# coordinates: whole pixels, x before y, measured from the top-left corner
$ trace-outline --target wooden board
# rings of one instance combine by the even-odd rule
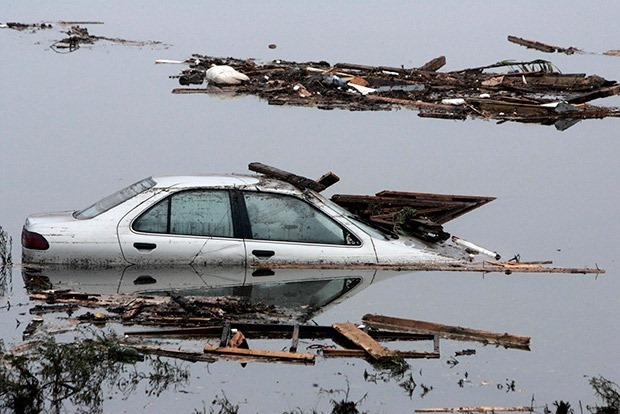
[[[354,343],[368,353],[372,357],[375,359],[385,358],[394,356],[393,352],[384,347],[377,342],[369,335],[361,330],[353,323],[348,322],[346,323],[336,323],[332,325],[335,330]]]
[[[247,349],[227,347],[218,347],[207,345],[203,348],[205,353],[225,355],[250,357],[271,359],[280,360],[300,361],[303,362],[314,363],[315,355],[311,354],[291,352],[253,349]]]

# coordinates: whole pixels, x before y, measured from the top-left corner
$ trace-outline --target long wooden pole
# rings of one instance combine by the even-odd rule
[[[455,326],[445,325],[436,323],[379,315],[367,314],[362,318],[362,322],[369,327],[380,329],[388,329],[407,332],[428,333],[436,333],[446,338],[473,340],[486,343],[490,343],[513,348],[529,349],[530,337],[505,333],[499,333]]]

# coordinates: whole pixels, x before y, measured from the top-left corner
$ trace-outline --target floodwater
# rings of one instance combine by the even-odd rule
[[[257,161],[313,178],[331,170],[342,178],[329,193],[373,194],[383,189],[496,196],[497,200],[445,226],[447,231],[499,252],[507,259],[518,253],[522,260],[553,260],[556,266],[599,266],[607,270],[606,275],[491,275],[433,272],[403,273],[371,284],[314,315],[315,323],[358,322],[367,312],[532,336],[531,352],[444,340],[440,360],[411,360],[410,375],[418,386],[410,396],[397,379],[370,381],[374,368],[362,359],[319,359],[314,366],[225,362],[188,364],[190,381],[151,397],[140,390],[126,397],[107,389],[103,412],[191,412],[208,408],[215,397],[223,395],[243,412],[331,411],[330,399],[358,401],[360,410],[373,413],[400,412],[432,407],[534,405],[538,411],[557,400],[569,401],[574,406],[598,403],[587,379],[597,375],[620,382],[618,249],[620,185],[618,119],[583,121],[562,132],[547,126],[487,122],[480,120],[454,121],[419,118],[414,111],[364,112],[271,106],[252,97],[224,100],[204,95],[171,95],[180,66],[153,64],[156,59],[185,59],[193,53],[265,60],[319,61],[414,67],[445,54],[449,71],[506,60],[550,59],[563,73],[597,74],[611,80],[620,80],[620,58],[600,55],[606,50],[618,49],[620,7],[617,2],[541,4],[533,1],[501,4],[446,1],[422,3],[331,2],[329,6],[314,3],[242,2],[230,6],[201,2],[60,2],[48,3],[5,1],[0,8],[0,20],[21,22],[100,21],[104,25],[87,25],[93,35],[163,43],[138,47],[101,43],[67,54],[54,53],[48,45],[65,36],[54,29],[31,32],[0,29],[2,95],[0,99],[2,134],[0,225],[14,238],[13,261],[19,263],[19,237],[23,220],[30,213],[81,208],[122,187],[149,175],[213,172],[246,172],[248,163]],[[20,342],[30,308],[18,265],[0,295],[0,337],[8,346]],[[545,54],[507,42],[509,34],[565,47],[574,46],[591,53],[571,55]],[[620,107],[620,99],[614,96],[593,103]],[[455,352],[474,348],[477,354],[455,358]]]

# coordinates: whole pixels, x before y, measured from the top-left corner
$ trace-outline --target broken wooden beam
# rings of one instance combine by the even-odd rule
[[[317,180],[316,181],[325,188],[326,188],[338,182],[339,182],[340,178],[335,174],[332,172],[328,172],[322,176]]]
[[[379,315],[367,314],[362,319],[363,323],[370,327],[381,329],[387,329],[421,333],[436,333],[446,338],[458,340],[470,340],[498,345],[510,348],[529,350],[530,341],[531,337],[504,333],[499,333],[456,326],[445,325],[436,323],[407,319]]]
[[[366,350],[358,349],[349,349],[327,348],[323,348],[322,352],[325,357],[347,357],[364,358],[367,354]],[[440,358],[440,352],[414,351],[404,351],[397,350],[391,351],[393,356],[408,359],[436,359]]]
[[[332,325],[334,329],[356,345],[361,348],[373,358],[376,359],[389,358],[394,356],[393,352],[378,343],[369,335],[358,328],[355,324],[349,322],[347,323],[336,323]]]
[[[257,162],[253,162],[248,165],[248,169],[255,172],[284,181],[301,188],[307,188],[319,192],[325,189],[325,186],[314,180],[301,176],[270,166]]]
[[[426,63],[417,70],[423,71],[434,72],[435,72],[441,68],[446,65],[446,60],[445,56],[440,56],[438,57],[433,59]]]
[[[208,354],[215,354],[228,356],[245,357],[273,360],[290,361],[294,361],[306,363],[314,363],[315,359],[315,355],[306,353],[302,353],[283,351],[278,351],[254,349],[248,349],[228,347],[218,347],[207,345],[204,348],[204,352]]]
[[[507,38],[508,41],[525,47],[538,50],[547,53],[552,53],[556,52],[571,55],[577,52],[581,52],[581,50],[574,47],[570,47],[566,48],[547,44],[536,41],[526,39],[519,37],[509,35]]]

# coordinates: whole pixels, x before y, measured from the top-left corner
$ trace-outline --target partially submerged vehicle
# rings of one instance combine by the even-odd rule
[[[81,210],[32,215],[27,218],[22,233],[22,259],[24,264],[75,266],[79,268],[142,265],[238,266],[260,268],[291,265],[345,266],[354,265],[408,265],[462,262],[467,260],[472,251],[447,241],[443,231],[439,231],[436,237],[418,237],[388,230],[384,214],[380,221],[366,220],[318,193],[324,186],[314,186],[321,183],[253,162],[251,170],[263,172],[259,175],[220,175],[149,177],[135,183]],[[422,234],[429,235],[435,227],[422,227]],[[413,214],[419,225],[420,218]]]

